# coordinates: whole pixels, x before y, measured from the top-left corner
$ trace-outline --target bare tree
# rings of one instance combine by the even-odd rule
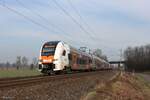
[[[22,57],[21,61],[22,59],[22,65],[23,67],[27,67],[28,65],[28,58],[24,56],[25,57]]]
[[[38,65],[38,60],[35,56],[32,60],[33,65],[36,66]]]
[[[32,62],[30,66],[30,68],[31,70],[36,67],[37,67],[38,63],[38,60],[35,56],[32,60]]]
[[[21,64],[21,56],[17,56],[16,61],[16,66],[17,70],[20,68]]]
[[[124,58],[126,62],[127,70],[132,71],[130,70],[141,71],[150,70],[150,45],[146,45],[146,46],[133,47],[129,47],[125,50],[124,54]]]
[[[7,61],[5,65],[8,71],[8,67],[9,68],[11,64]]]

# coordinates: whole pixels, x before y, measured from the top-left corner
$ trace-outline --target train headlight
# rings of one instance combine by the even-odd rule
[[[48,60],[51,62],[52,62],[52,59]]]

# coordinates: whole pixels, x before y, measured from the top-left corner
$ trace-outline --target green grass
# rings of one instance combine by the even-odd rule
[[[18,69],[20,70],[12,69],[7,69],[9,70],[4,69],[0,69],[0,78],[5,78],[18,77],[22,77],[31,76],[40,75],[41,74],[38,70],[34,69],[33,70],[27,69]]]

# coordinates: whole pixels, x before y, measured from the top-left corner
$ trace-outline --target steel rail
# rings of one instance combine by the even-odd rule
[[[21,86],[27,86],[32,85],[36,83],[40,84],[44,82],[50,82],[58,80],[67,79],[80,78],[86,76],[98,74],[103,74],[107,72],[108,73],[110,72],[108,71],[95,71],[91,72],[86,72],[82,73],[68,74],[59,75],[47,76],[40,76],[30,77],[18,78],[10,79],[12,78],[6,79],[4,79],[0,80],[0,89],[9,88],[11,88]]]

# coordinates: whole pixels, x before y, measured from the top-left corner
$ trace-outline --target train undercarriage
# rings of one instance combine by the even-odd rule
[[[46,75],[51,75],[55,74],[68,73],[66,74],[71,73],[72,73],[71,67],[65,67],[65,69],[63,70],[54,71],[55,67],[55,64],[54,64],[50,63],[52,64],[47,64],[39,65],[39,69],[42,71],[40,72]]]

